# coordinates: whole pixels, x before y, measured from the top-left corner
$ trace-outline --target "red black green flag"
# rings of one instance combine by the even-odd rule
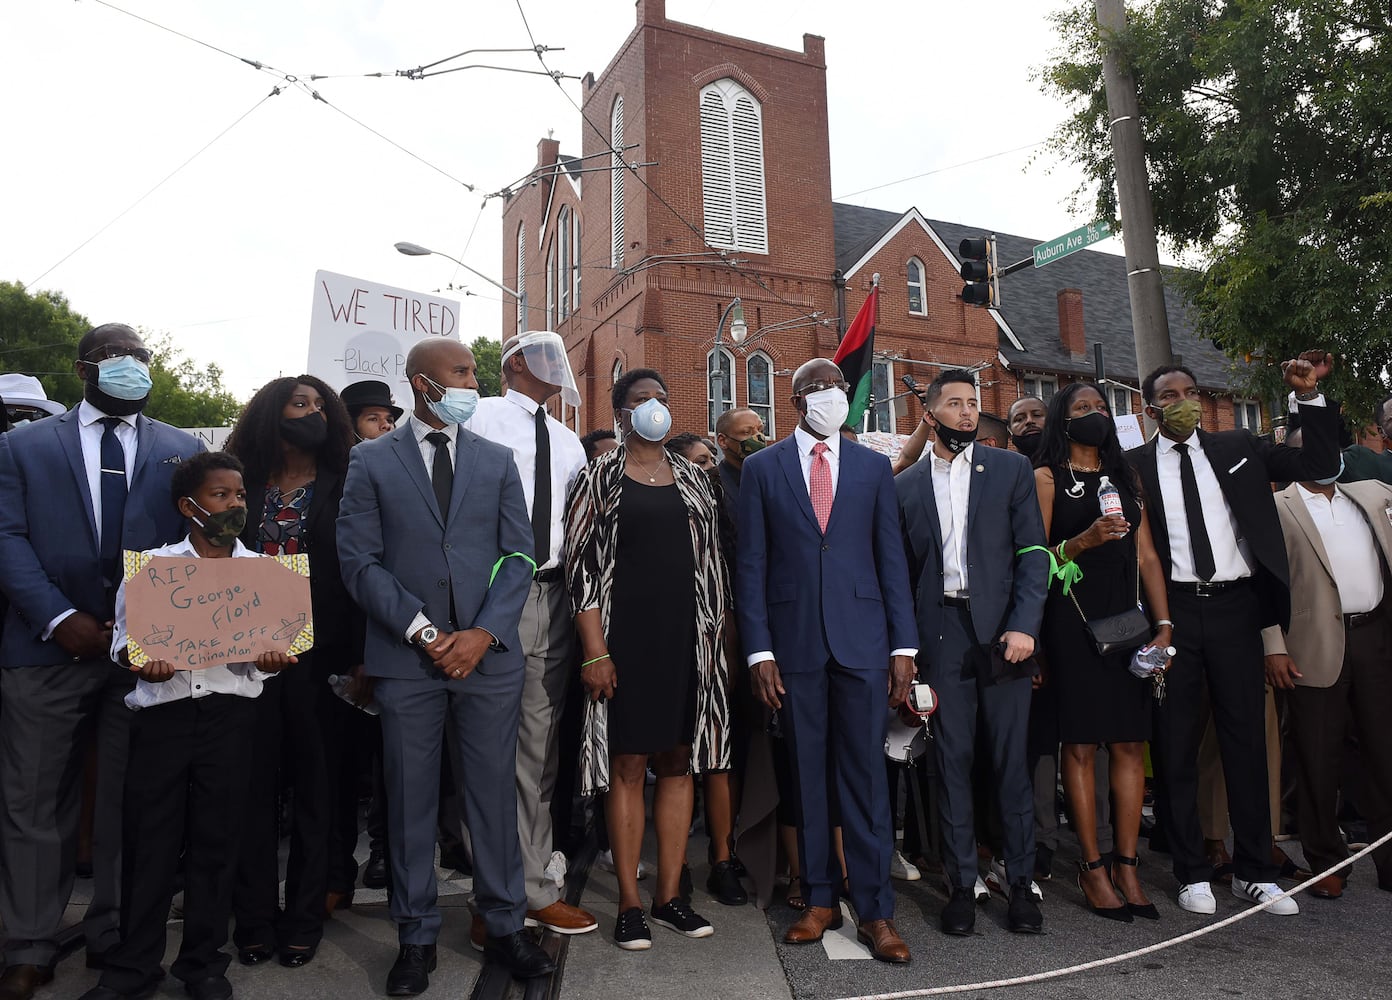
[[[840,368],[849,387],[848,393],[850,405],[847,420],[847,426],[858,427],[870,403],[872,388],[874,337],[878,298],[878,283],[875,283],[844,336],[833,359]]]

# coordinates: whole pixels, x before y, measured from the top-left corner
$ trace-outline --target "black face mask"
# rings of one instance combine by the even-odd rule
[[[280,422],[281,437],[288,444],[308,452],[316,452],[322,448],[327,438],[327,420],[318,413],[299,418],[282,418]]]
[[[1065,423],[1065,432],[1069,439],[1082,445],[1092,447],[1099,447],[1106,443],[1115,432],[1113,422],[1109,416],[1099,411],[1094,411],[1084,415],[1068,419]]]
[[[88,377],[84,383],[84,398],[103,413],[109,416],[126,416],[143,411],[149,400],[149,396],[136,400],[121,399],[110,395],[97,387],[97,381],[94,375]]]
[[[936,437],[955,455],[960,453],[976,441],[977,429],[963,430],[949,427],[939,422],[934,429]]]
[[[1026,457],[1032,459],[1037,451],[1042,441],[1042,432],[1032,432],[1024,435],[1012,435],[1011,440],[1017,450]]]

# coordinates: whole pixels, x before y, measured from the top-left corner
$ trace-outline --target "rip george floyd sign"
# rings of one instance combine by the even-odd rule
[[[312,647],[314,639],[307,555],[246,558],[155,557],[127,550],[124,555],[127,645],[130,664],[137,667],[153,660],[166,660],[179,670],[197,670],[231,663],[252,661],[263,652],[303,653]]]

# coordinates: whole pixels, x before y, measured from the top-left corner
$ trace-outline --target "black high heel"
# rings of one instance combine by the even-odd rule
[[[1126,907],[1133,916],[1151,920],[1158,920],[1160,916],[1159,911],[1153,903],[1135,904],[1128,901]],[[1120,864],[1138,868],[1139,858],[1135,856],[1129,857],[1113,855],[1113,864]]]
[[[1096,915],[1119,922],[1128,923],[1133,922],[1132,912],[1128,904],[1124,903],[1120,906],[1108,908],[1094,906],[1087,898],[1082,881],[1083,875],[1091,871],[1105,867],[1102,858],[1089,862],[1079,861],[1078,865],[1080,873],[1077,879],[1077,884],[1084,897],[1084,901],[1088,908]]]

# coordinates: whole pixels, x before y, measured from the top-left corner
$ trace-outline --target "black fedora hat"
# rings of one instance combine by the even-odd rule
[[[390,388],[386,383],[374,380],[365,380],[350,384],[343,389],[340,396],[351,417],[355,420],[363,409],[370,406],[383,407],[391,411],[393,422],[399,421],[405,411],[393,403]]]

